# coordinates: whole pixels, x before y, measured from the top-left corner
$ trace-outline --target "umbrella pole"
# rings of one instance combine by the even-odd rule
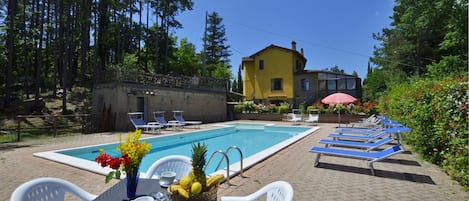
[[[339,107],[338,121],[339,124],[338,127],[340,127],[340,109],[342,108]]]

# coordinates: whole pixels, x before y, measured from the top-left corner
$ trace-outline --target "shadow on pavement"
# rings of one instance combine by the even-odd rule
[[[31,147],[31,145],[26,145],[10,144],[0,144],[0,151],[3,151],[10,150],[18,148]]]
[[[435,185],[435,183],[430,176],[416,174],[410,173],[405,173],[390,171],[382,170],[375,169],[376,178],[377,177],[394,179],[413,182],[420,183],[431,184]],[[348,172],[361,174],[373,176],[371,174],[371,170],[368,168],[364,168],[348,166],[321,162],[317,167],[317,168],[321,168],[340,171],[347,172]]]
[[[416,161],[412,160],[398,159],[385,159],[379,162],[393,163],[394,164],[399,164],[413,166],[421,166],[421,164]]]

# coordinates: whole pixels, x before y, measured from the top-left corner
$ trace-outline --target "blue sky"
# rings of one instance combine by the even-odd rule
[[[332,67],[336,65],[350,75],[355,70],[363,80],[366,76],[368,59],[373,55],[373,46],[380,43],[372,38],[372,34],[380,32],[384,27],[390,27],[391,20],[389,17],[393,14],[394,1],[388,0],[294,0],[290,1],[279,0],[194,0],[194,10],[182,12],[177,18],[184,27],[175,31],[179,39],[185,37],[197,47],[200,52],[203,47],[202,36],[203,38],[205,12],[217,12],[223,19],[226,30],[226,35],[232,52],[231,61],[233,75],[236,76],[242,57],[248,56],[272,44],[284,47],[291,48],[291,40],[297,41],[297,49],[303,48],[307,59],[306,70],[319,70]]]

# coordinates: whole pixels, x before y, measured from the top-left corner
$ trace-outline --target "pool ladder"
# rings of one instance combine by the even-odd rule
[[[219,162],[215,169],[215,171],[218,170],[224,158],[225,160],[226,158],[226,177],[227,181],[226,184],[231,185],[233,185],[229,182],[230,174],[229,168],[230,164],[228,154],[229,152],[233,150],[237,150],[240,156],[240,176],[243,177],[243,155],[241,149],[236,146],[230,146],[225,152],[221,150],[220,150],[213,152],[207,163],[205,167],[209,166],[213,160],[214,156],[218,154],[222,154],[223,157]],[[205,168],[204,167],[204,172],[205,170]]]

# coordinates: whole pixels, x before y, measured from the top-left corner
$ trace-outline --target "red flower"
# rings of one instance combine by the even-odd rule
[[[102,168],[103,167],[109,166],[108,165],[112,158],[111,156],[105,153],[101,153],[98,157],[96,157],[95,161],[97,161],[100,165],[101,163]]]
[[[123,156],[122,157],[122,162],[124,165],[125,166],[129,166],[131,164],[131,160],[129,156],[126,154]]]
[[[120,166],[121,162],[120,158],[112,158],[109,163],[110,168],[114,169],[118,169]]]

